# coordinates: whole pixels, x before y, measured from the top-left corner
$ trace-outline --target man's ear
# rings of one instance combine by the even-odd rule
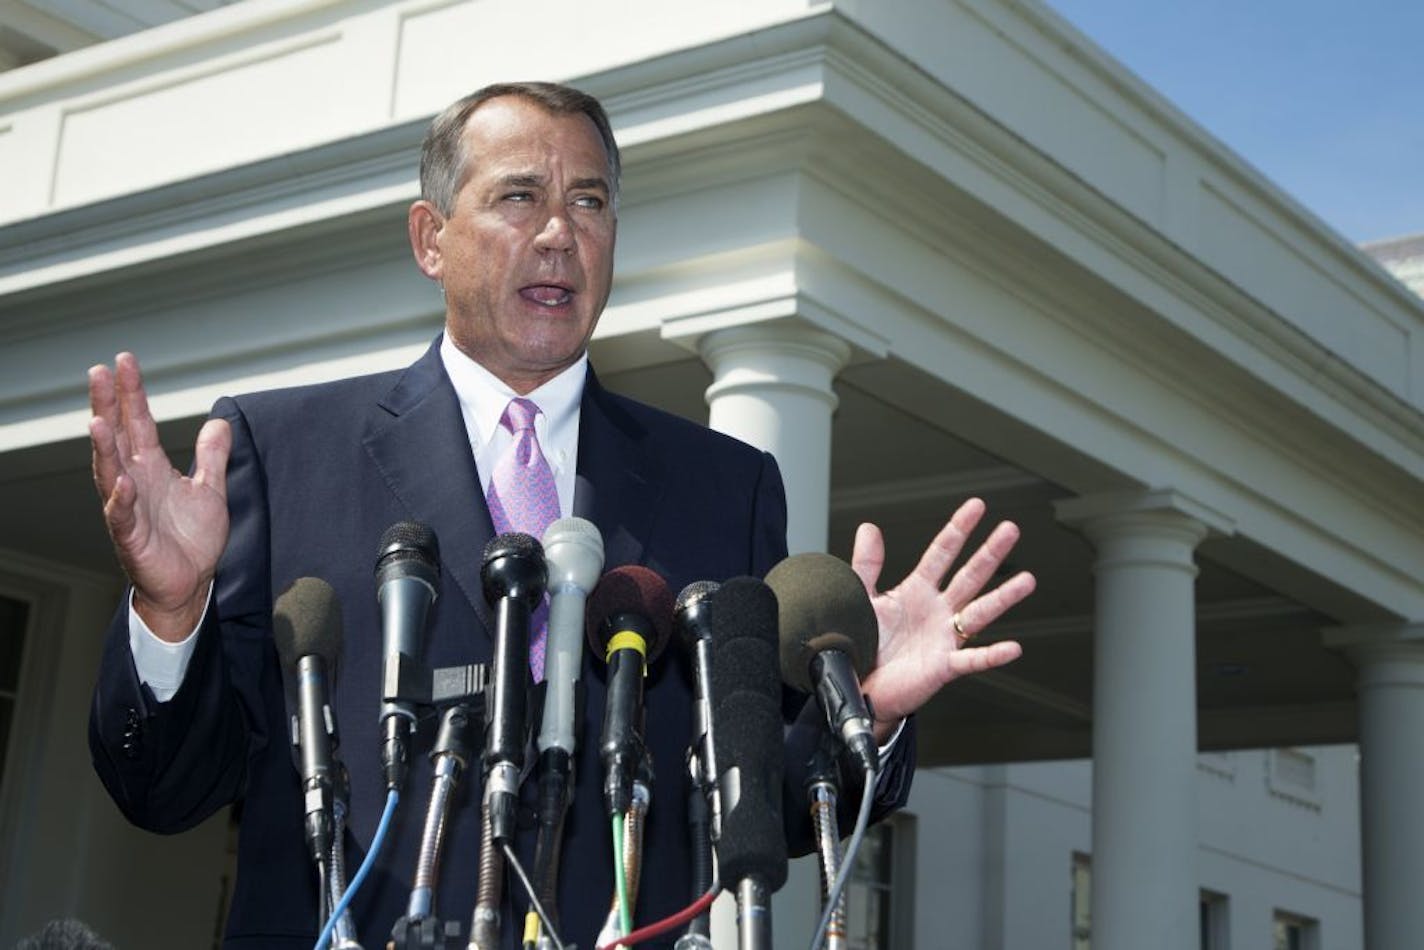
[[[419,269],[428,277],[437,281],[441,279],[443,271],[443,256],[439,246],[438,237],[444,225],[444,217],[430,202],[422,199],[413,203],[408,212],[408,233],[412,251]]]

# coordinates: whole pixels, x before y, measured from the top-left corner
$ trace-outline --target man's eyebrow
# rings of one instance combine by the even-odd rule
[[[545,176],[531,172],[529,173],[513,173],[503,176],[499,180],[500,185],[506,187],[533,188],[541,188],[546,186],[548,182]],[[601,176],[596,176],[576,179],[570,183],[570,190],[599,190],[608,195],[611,190],[606,179]]]
[[[602,191],[607,194],[610,190],[608,183],[603,177],[588,177],[574,180],[571,184],[571,189],[576,190],[593,189]]]

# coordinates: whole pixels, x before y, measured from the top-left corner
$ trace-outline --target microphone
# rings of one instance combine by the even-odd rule
[[[490,816],[490,836],[495,843],[509,842],[514,837],[520,775],[523,767],[526,718],[530,616],[542,598],[546,584],[546,565],[541,545],[533,536],[511,531],[491,539],[484,551],[481,575],[485,598],[495,611],[496,630],[485,734],[486,797]]]
[[[643,680],[648,666],[659,656],[670,636],[673,597],[664,580],[653,571],[643,566],[623,565],[605,574],[589,598],[587,631],[590,647],[606,660],[609,669],[606,705],[599,750],[605,770],[604,797],[609,816],[625,813],[631,805],[634,774],[644,754],[642,731],[643,705]]]
[[[555,748],[570,756],[575,749],[576,689],[581,670],[586,599],[597,583],[603,566],[604,550],[601,534],[594,524],[582,518],[570,517],[556,520],[546,530],[542,541],[548,577],[547,587],[550,597],[545,670],[547,686],[541,729],[537,744],[541,754]]]
[[[713,885],[712,843],[720,837],[721,806],[717,788],[717,770],[711,700],[712,626],[707,600],[721,586],[715,581],[699,581],[685,586],[676,599],[674,615],[675,627],[684,646],[691,655],[694,692],[693,736],[686,756],[689,781],[688,815],[692,852],[692,899],[700,898]],[[705,911],[689,922],[687,933],[678,939],[677,947],[710,947],[710,916]]]
[[[767,573],[766,582],[775,593],[779,604],[781,674],[787,684],[800,691],[815,694],[833,734],[838,735],[863,772],[878,772],[878,747],[872,731],[873,718],[860,688],[860,678],[873,668],[878,646],[878,622],[863,583],[846,562],[827,554],[811,552],[789,556]]]
[[[557,922],[556,889],[564,822],[573,785],[574,760],[579,714],[582,706],[581,671],[584,636],[585,603],[589,592],[596,584],[603,566],[604,550],[600,532],[592,522],[572,516],[556,520],[546,529],[543,540],[550,598],[546,646],[544,707],[537,747],[540,753],[538,764],[538,820],[533,879],[536,890],[553,922]]]
[[[715,789],[717,773],[713,736],[711,694],[712,642],[713,630],[708,603],[709,597],[721,587],[715,581],[700,581],[687,585],[679,594],[675,603],[675,625],[682,642],[691,655],[693,667],[694,703],[694,722],[691,754],[694,759],[691,777],[695,784],[710,791]],[[715,801],[713,807],[713,828],[715,836],[720,816]]]
[[[408,699],[389,697],[400,690],[391,686],[400,682],[401,657],[415,659],[419,654],[428,611],[438,596],[440,568],[437,537],[429,527],[417,522],[400,522],[389,527],[381,537],[375,572],[378,599],[382,614],[383,659],[383,700],[380,711],[382,767],[387,789],[403,789],[409,768],[409,741],[417,721],[416,705]]]
[[[274,603],[273,637],[281,662],[289,709],[294,704],[299,711],[293,716],[293,740],[299,750],[299,765],[305,812],[305,836],[313,861],[324,869],[333,844],[333,787],[336,776],[332,757],[337,740],[334,716],[329,701],[329,683],[334,682],[342,638],[341,610],[334,591],[324,580],[301,576]]]
[[[777,665],[777,602],[771,588],[758,579],[745,577],[730,579],[706,598],[716,647],[712,654],[712,699],[716,729],[714,738],[722,808],[721,834],[717,848],[720,875],[729,889],[735,885],[738,905],[739,945],[743,948],[771,947],[770,895],[784,884],[788,874],[786,837],[782,817],[782,789],[784,769],[783,725],[780,713],[780,680]]]

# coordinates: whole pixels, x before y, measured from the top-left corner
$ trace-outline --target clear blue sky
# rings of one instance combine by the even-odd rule
[[[1424,233],[1424,0],[1295,0],[1047,0],[1051,7],[1176,106],[1352,242]]]

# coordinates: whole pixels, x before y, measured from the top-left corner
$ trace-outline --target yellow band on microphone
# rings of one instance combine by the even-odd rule
[[[624,630],[615,634],[610,638],[606,652],[605,662],[609,662],[616,651],[623,649],[632,649],[637,651],[642,657],[644,661],[644,668],[643,673],[646,677],[646,638],[637,632]]]

